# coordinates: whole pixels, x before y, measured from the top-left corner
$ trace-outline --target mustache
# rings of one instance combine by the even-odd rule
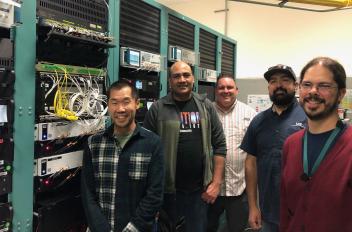
[[[314,101],[320,103],[325,103],[325,100],[321,98],[317,95],[309,94],[308,96],[304,98],[305,103],[307,101]]]
[[[281,87],[278,88],[272,93],[277,94],[278,91],[281,91],[285,93],[286,94],[287,94],[287,90]]]

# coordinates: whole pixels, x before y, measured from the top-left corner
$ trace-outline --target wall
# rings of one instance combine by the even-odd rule
[[[227,35],[237,41],[237,78],[250,78],[261,77],[268,67],[280,63],[291,65],[298,75],[303,66],[312,58],[318,56],[329,56],[335,58],[343,64],[349,77],[352,76],[352,60],[350,57],[352,53],[352,46],[350,46],[352,39],[352,31],[349,24],[352,20],[352,10],[348,10],[324,13],[318,13],[243,3],[228,1],[228,20]],[[225,12],[214,13],[215,10],[221,10],[225,8],[225,0],[159,0],[159,2],[222,33],[225,33]]]

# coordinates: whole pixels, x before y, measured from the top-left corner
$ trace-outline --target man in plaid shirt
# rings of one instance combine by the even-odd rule
[[[156,214],[162,204],[164,172],[163,155],[160,138],[156,135],[135,123],[135,115],[139,105],[139,101],[136,88],[128,82],[124,81],[113,82],[108,91],[108,110],[113,124],[104,131],[90,137],[85,148],[82,172],[82,199],[90,231],[95,232],[128,232],[149,231],[153,223]]]

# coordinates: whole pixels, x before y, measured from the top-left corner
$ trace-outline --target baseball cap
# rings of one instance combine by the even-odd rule
[[[296,77],[294,72],[290,66],[282,65],[283,64],[279,64],[269,68],[267,72],[264,73],[264,76],[267,81],[269,81],[272,75],[276,73],[284,73],[288,75],[290,77],[295,81],[296,81]]]

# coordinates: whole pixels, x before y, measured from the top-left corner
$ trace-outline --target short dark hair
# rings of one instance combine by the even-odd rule
[[[236,85],[236,81],[233,75],[232,74],[224,73],[220,73],[217,78],[215,87],[219,86],[218,85],[219,80],[223,78],[229,78],[234,80],[234,81]]]
[[[136,88],[132,83],[133,82],[127,79],[123,78],[119,80],[112,83],[109,87],[107,91],[107,97],[109,101],[110,97],[111,90],[121,90],[123,88],[127,87],[131,88],[131,92],[132,98],[136,99],[137,100],[139,98],[137,89]]]
[[[341,64],[337,61],[331,58],[327,57],[316,57],[307,63],[302,70],[300,76],[300,84],[303,80],[303,78],[307,70],[311,67],[315,65],[319,64],[326,68],[333,74],[333,78],[336,83],[337,83],[338,87],[338,89],[342,89],[346,88],[346,74],[345,70]]]

